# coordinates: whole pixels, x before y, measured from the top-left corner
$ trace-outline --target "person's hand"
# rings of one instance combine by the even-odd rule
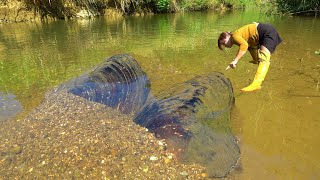
[[[238,63],[238,60],[234,60],[227,66],[226,70],[228,70],[230,68],[236,68],[236,64]]]

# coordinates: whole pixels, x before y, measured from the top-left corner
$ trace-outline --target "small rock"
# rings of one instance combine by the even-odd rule
[[[158,141],[158,145],[163,146],[164,145],[162,141]]]
[[[22,147],[18,145],[14,145],[12,149],[11,148],[10,153],[15,154],[20,154],[22,151]]]
[[[151,156],[150,159],[152,161],[158,160],[159,159],[155,156]]]
[[[164,158],[164,162],[167,164],[171,162],[171,159],[167,158]]]
[[[32,172],[33,170],[33,168],[30,168],[28,172]]]
[[[180,175],[184,176],[188,176],[188,173],[185,171],[181,172],[180,171]]]
[[[143,172],[148,172],[148,166],[147,166],[143,168]]]
[[[204,178],[207,178],[208,177],[207,173],[203,173],[200,175]]]

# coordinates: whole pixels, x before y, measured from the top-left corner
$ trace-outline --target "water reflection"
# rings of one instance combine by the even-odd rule
[[[4,93],[0,92],[0,121],[6,120],[12,118],[13,118],[19,113],[23,110],[23,108],[19,101],[17,101],[15,95],[8,93]]]
[[[229,124],[231,108],[234,102],[233,91],[231,83],[222,73],[215,72],[205,76],[201,76],[197,77],[168,89],[154,96],[150,92],[150,84],[148,78],[134,58],[127,54],[119,54],[108,59],[89,75],[85,75],[66,84],[70,87],[69,92],[89,100],[101,103],[125,113],[133,113],[135,116],[134,121],[138,124],[144,127],[161,139],[165,139],[170,150],[175,153],[181,161],[189,163],[199,163],[207,168],[209,176],[214,177],[221,177],[225,176],[237,162],[240,155],[240,151],[235,139],[230,130]]]

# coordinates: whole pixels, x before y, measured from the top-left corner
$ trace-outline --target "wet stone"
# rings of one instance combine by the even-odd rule
[[[10,150],[9,153],[15,155],[16,154],[20,154],[22,151],[22,147],[18,145],[14,145]]]

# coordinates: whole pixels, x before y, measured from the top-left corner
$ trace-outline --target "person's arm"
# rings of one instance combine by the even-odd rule
[[[236,63],[239,61],[246,52],[247,51],[241,51],[243,50],[239,49],[237,54],[233,61],[236,61]]]
[[[231,66],[231,68],[235,68],[237,63],[238,63],[238,62],[246,52],[248,48],[248,43],[240,36],[233,36],[233,40],[239,44],[239,48],[238,52],[236,56],[226,69],[229,69]]]

